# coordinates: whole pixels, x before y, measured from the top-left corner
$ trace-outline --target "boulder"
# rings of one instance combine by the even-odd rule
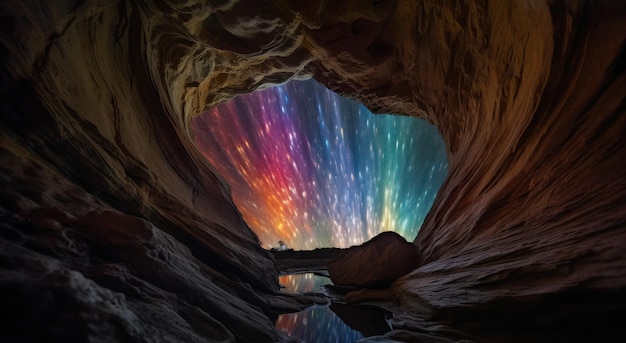
[[[386,288],[397,279],[415,269],[420,263],[420,253],[416,246],[408,242],[400,235],[391,231],[386,231],[374,237],[363,245],[350,247],[343,255],[329,263],[328,270],[333,283],[337,285],[370,288]]]

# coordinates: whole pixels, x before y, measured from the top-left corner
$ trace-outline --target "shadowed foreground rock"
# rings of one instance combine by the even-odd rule
[[[328,270],[330,277],[335,285],[371,288],[386,288],[397,279],[415,269],[420,263],[419,251],[413,244],[409,243],[401,236],[395,232],[387,231],[376,236],[362,245],[350,247],[339,257],[329,263]]]
[[[624,341],[622,318],[626,318],[626,147],[626,2],[581,0],[355,1],[328,2],[244,0],[208,1],[132,0],[38,1],[0,1],[0,216],[0,310],[10,325],[2,327],[0,341],[40,341],[39,331],[60,339],[71,337],[84,341],[209,341],[270,342],[283,340],[269,319],[272,293],[278,291],[278,274],[271,255],[263,250],[231,201],[229,188],[194,147],[189,125],[191,118],[221,101],[293,78],[314,77],[331,89],[359,100],[375,111],[426,118],[439,128],[448,150],[449,174],[415,241],[423,263],[393,283],[383,296],[371,291],[358,293],[361,299],[388,299],[384,306],[394,313],[388,338],[411,341],[432,337],[475,338],[480,341],[613,339]]]

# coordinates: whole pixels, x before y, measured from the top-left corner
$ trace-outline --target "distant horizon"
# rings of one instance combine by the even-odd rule
[[[297,249],[289,248],[286,250],[278,250],[274,247],[268,249],[264,248],[265,250],[275,252],[295,251],[310,251],[328,249],[337,249],[344,250],[349,248],[353,246],[348,246],[350,247],[339,248],[341,247],[317,247],[310,249]],[[357,246],[362,244],[362,243],[355,245]]]
[[[263,248],[268,250],[278,246],[279,239],[295,250],[313,250],[317,248],[344,248],[361,244],[382,231],[395,231],[409,241],[413,241],[433,203],[436,194],[447,174],[447,158],[444,143],[437,129],[424,120],[406,116],[374,115],[361,104],[338,95],[313,80],[295,81],[240,96],[216,106],[193,120],[192,127],[198,148],[231,187],[233,199],[247,224],[258,236]]]

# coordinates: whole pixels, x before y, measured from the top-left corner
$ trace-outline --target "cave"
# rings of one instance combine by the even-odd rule
[[[0,3],[1,105],[0,288],[3,322],[0,339],[6,342],[56,341],[287,342],[292,339],[277,330],[270,317],[294,301],[279,292],[277,260],[260,243],[233,202],[230,185],[204,158],[193,140],[192,121],[200,114],[239,95],[310,77],[333,91],[365,104],[373,113],[390,113],[423,118],[440,131],[448,157],[448,174],[412,245],[420,255],[415,268],[384,288],[349,292],[352,303],[377,303],[391,312],[392,331],[363,341],[445,342],[462,340],[483,341],[624,340],[621,318],[626,317],[626,176],[626,100],[626,5],[620,1],[376,1],[317,2],[228,0],[222,1],[119,0],[113,1],[29,1]]]

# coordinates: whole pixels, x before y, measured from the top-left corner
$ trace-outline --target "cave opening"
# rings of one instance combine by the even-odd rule
[[[439,131],[425,120],[412,117],[386,114],[374,115],[362,104],[334,93],[314,80],[294,81],[239,96],[219,104],[198,116],[191,122],[196,145],[218,174],[229,183],[234,202],[248,225],[258,235],[261,245],[267,249],[293,248],[299,251],[325,247],[346,247],[360,244],[383,231],[395,231],[410,241],[415,238],[448,171],[446,148]]]

